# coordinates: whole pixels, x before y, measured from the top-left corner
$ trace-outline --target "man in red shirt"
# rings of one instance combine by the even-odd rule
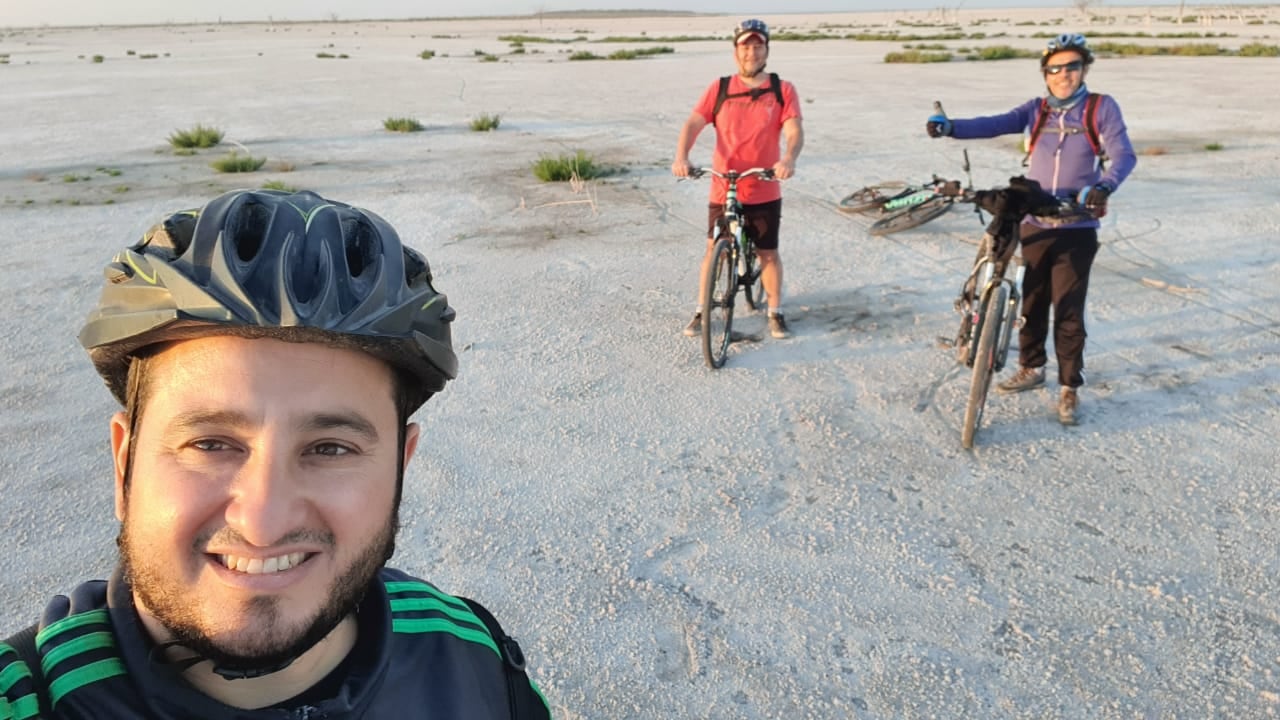
[[[715,113],[720,86],[719,80],[711,82],[680,131],[672,172],[676,177],[685,178],[693,171],[688,156],[700,132],[710,123],[716,127],[716,142],[712,166],[721,171],[771,167],[779,181],[792,177],[797,158],[803,146],[802,118],[797,93],[791,82],[779,81],[780,93],[770,86],[776,77],[764,72],[769,52],[769,30],[764,22],[751,18],[737,25],[733,39],[738,73],[730,78],[726,98]],[[783,269],[778,250],[778,235],[781,212],[781,189],[777,183],[750,178],[739,183],[739,197],[744,206],[745,226],[752,235],[760,259],[763,288],[768,299],[768,324],[774,338],[790,337],[781,308]],[[707,244],[699,277],[704,277],[711,255],[717,222],[722,215],[726,191],[725,182],[714,177],[711,190]],[[684,334],[694,336],[701,332],[700,305]],[[780,150],[780,138],[785,138],[785,153]]]

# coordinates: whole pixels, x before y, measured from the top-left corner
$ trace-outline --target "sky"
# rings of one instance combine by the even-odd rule
[[[683,0],[450,0],[427,3],[415,0],[221,0],[214,2],[144,0],[3,0],[0,4],[0,27],[24,27],[49,25],[143,24],[177,22],[253,21],[278,20],[342,20],[533,14],[539,11],[645,9],[685,10],[738,15],[762,15],[801,12],[841,12],[895,9],[1034,7],[1047,8],[1071,6],[1070,0],[832,0],[706,0],[694,4]],[[1106,5],[1154,4],[1107,0]]]

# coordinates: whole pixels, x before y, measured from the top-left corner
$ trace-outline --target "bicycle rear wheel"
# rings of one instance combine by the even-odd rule
[[[877,221],[871,225],[868,231],[872,236],[882,236],[917,227],[939,217],[950,209],[952,204],[948,199],[939,197],[891,214]]]
[[[766,306],[766,295],[763,288],[760,263],[753,245],[748,255],[748,276],[743,279],[745,291],[744,296],[747,307],[755,312]]]
[[[738,287],[738,279],[732,253],[733,239],[727,235],[722,234],[714,246],[710,263],[707,267],[703,285],[704,293],[702,300],[702,343],[704,359],[709,368],[716,369],[724,365],[730,340],[735,297]]]
[[[905,187],[906,183],[899,181],[894,181],[864,187],[842,198],[837,204],[838,209],[843,212],[857,214],[879,209],[897,191]]]
[[[990,385],[995,372],[997,339],[1000,333],[1008,290],[1001,284],[991,292],[985,300],[979,320],[978,344],[974,355],[972,379],[962,426],[962,447],[969,449],[973,448],[974,439],[981,422]]]

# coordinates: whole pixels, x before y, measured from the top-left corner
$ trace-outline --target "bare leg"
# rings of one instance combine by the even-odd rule
[[[768,299],[769,311],[777,310],[781,305],[783,277],[783,266],[778,250],[768,250],[758,249],[757,253],[761,266],[761,280]]]

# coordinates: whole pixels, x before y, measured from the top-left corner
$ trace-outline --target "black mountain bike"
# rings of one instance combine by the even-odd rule
[[[732,322],[736,295],[741,289],[747,306],[753,310],[765,306],[765,295],[761,279],[761,273],[753,240],[743,227],[742,206],[738,198],[738,182],[744,178],[756,176],[769,180],[773,180],[773,170],[768,168],[753,168],[748,170],[720,172],[710,168],[694,168],[689,177],[698,178],[708,174],[727,180],[728,185],[725,203],[725,213],[718,226],[710,262],[705,272],[701,302],[702,346],[704,358],[708,367],[715,369],[723,366],[732,337]]]
[[[953,345],[958,363],[972,368],[969,392],[961,427],[962,447],[971,449],[982,419],[986,400],[992,379],[1005,365],[1014,327],[1018,324],[1021,299],[1021,284],[1024,268],[1020,257],[1013,257],[1019,245],[1019,230],[1022,219],[1028,215],[1040,217],[1075,215],[1083,212],[1073,201],[1057,198],[1043,191],[1037,182],[1015,176],[1006,188],[980,191],[960,190],[957,183],[946,185],[944,190],[953,193],[954,201],[974,203],[979,211],[986,210],[994,215],[980,241],[975,263],[954,305],[962,320]],[[1013,279],[1006,277],[1011,264],[1015,270]]]

